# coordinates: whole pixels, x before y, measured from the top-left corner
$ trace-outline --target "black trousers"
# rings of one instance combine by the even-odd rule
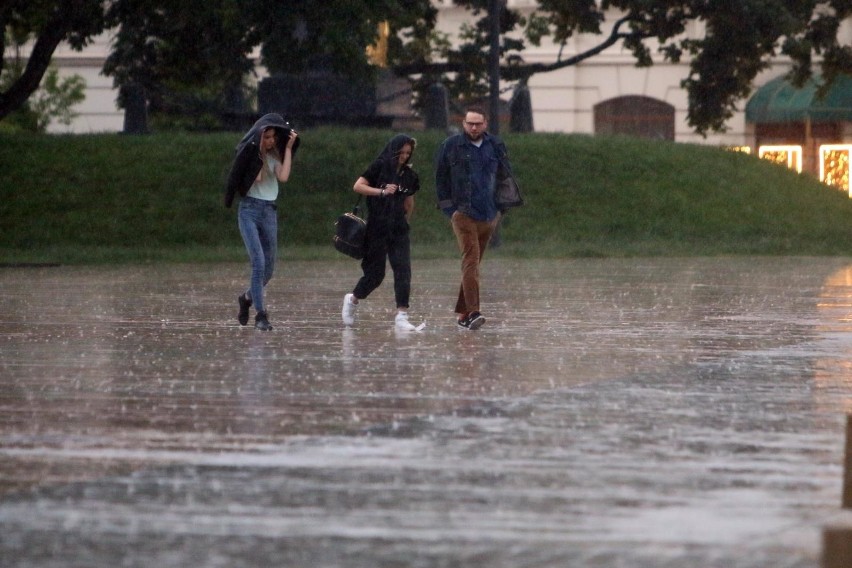
[[[395,230],[383,227],[371,228],[368,221],[367,234],[367,252],[361,263],[363,274],[353,292],[354,296],[360,300],[365,298],[383,282],[386,272],[386,265],[388,260],[394,275],[394,287],[396,304],[397,308],[409,308],[411,281],[410,238],[407,227]]]

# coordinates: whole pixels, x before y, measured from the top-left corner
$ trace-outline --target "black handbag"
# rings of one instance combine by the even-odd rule
[[[359,205],[361,198],[360,195],[351,213],[349,212],[342,214],[335,223],[335,234],[333,238],[333,242],[335,249],[342,253],[355,259],[361,259],[365,256],[366,250],[366,221],[359,215],[360,211]]]

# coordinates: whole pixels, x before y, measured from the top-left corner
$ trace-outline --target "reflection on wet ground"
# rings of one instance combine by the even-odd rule
[[[247,276],[241,264],[104,268],[1,269],[0,276],[0,556],[8,566],[365,566],[818,567],[823,526],[846,519],[840,508],[845,417],[852,404],[852,261],[845,259],[777,258],[535,261],[492,258],[484,265],[486,326],[474,333],[458,329],[451,313],[459,270],[454,261],[416,261],[411,320],[428,322],[421,333],[394,333],[391,280],[362,305],[355,328],[341,327],[339,304],[359,276],[357,262],[282,263],[267,295],[274,331],[265,334],[235,323],[235,300]]]

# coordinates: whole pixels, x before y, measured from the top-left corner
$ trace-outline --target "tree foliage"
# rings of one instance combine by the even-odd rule
[[[271,71],[297,74],[311,71],[320,66],[351,77],[371,76],[375,70],[365,56],[365,47],[376,42],[378,24],[388,22],[394,31],[389,48],[393,52],[403,47],[402,39],[395,34],[415,38],[434,28],[437,11],[428,0],[327,0],[323,2],[312,0],[292,0],[285,3],[271,3],[263,1],[247,2],[249,16],[254,23],[261,41],[261,59]]]
[[[696,0],[539,0],[533,13],[523,16],[516,10],[503,10],[501,16],[501,79],[525,83],[533,74],[550,72],[582,62],[619,43],[631,52],[639,66],[653,65],[655,50],[662,61],[679,62],[684,58],[688,63],[688,73],[682,82],[689,100],[688,122],[699,133],[722,130],[740,102],[750,94],[755,77],[775,56],[784,55],[793,60],[792,78],[800,84],[814,73],[814,58],[819,56],[826,87],[836,74],[852,72],[852,48],[838,41],[840,26],[852,13],[852,0],[741,0],[728,2]],[[481,96],[487,82],[488,0],[456,0],[456,4],[466,6],[478,20],[462,31],[463,42],[455,47],[413,58],[402,57],[396,62],[399,73],[419,77],[449,77],[450,91],[459,96]],[[547,37],[559,47],[559,55],[555,61],[530,63],[523,60],[523,51],[527,43],[538,45]],[[600,41],[588,50],[562,58],[563,52],[571,40],[583,34],[600,36]],[[705,32],[698,37],[687,33],[689,24],[701,26]]]
[[[8,115],[0,125],[1,129],[13,131],[45,132],[51,122],[55,121],[68,126],[77,115],[72,107],[85,99],[85,80],[77,74],[61,78],[57,69],[51,65],[46,72],[39,88],[23,104]],[[7,66],[0,78],[0,90],[19,78],[23,68]]]
[[[245,77],[253,71],[254,65],[250,54],[260,39],[238,2],[231,0],[207,0],[202,4],[191,2],[165,2],[158,0],[114,0],[105,12],[106,25],[115,30],[112,50],[106,60],[103,72],[112,77],[119,90],[119,106],[125,105],[130,87],[139,87],[144,91],[151,115],[165,122],[186,124],[180,117],[191,117],[190,122],[200,127],[213,126],[218,112],[238,105]]]
[[[59,2],[46,0],[6,0],[0,4],[0,31],[3,35],[4,57],[0,59],[0,73],[6,65],[5,48],[11,37],[19,41],[23,38],[34,37],[34,42],[25,67],[15,80],[0,90],[0,120],[22,107],[38,88],[49,67],[54,51],[61,42],[65,41],[73,48],[79,50],[86,46],[92,37],[104,31],[103,2],[99,0],[64,0]]]
[[[241,107],[240,101],[248,97],[246,79],[255,71],[255,50],[259,48],[260,61],[270,72],[300,74],[324,68],[358,79],[371,78],[374,70],[365,57],[365,47],[376,41],[378,23],[390,20],[395,28],[405,30],[420,25],[434,25],[434,11],[428,0],[391,1],[349,0],[270,2],[266,0],[210,0],[202,4],[183,2],[168,3],[157,0],[115,0],[107,13],[107,24],[118,29],[113,50],[106,62],[104,72],[114,78],[116,86],[139,85],[145,90],[151,115],[191,116],[197,124],[201,118]],[[210,127],[210,122],[201,120],[201,127]],[[124,97],[120,94],[119,103],[123,105]]]
[[[85,99],[85,80],[76,74],[60,78],[57,67],[50,65],[38,87],[25,102],[9,114],[1,125],[3,129],[12,131],[21,130],[33,132],[45,132],[51,121],[56,120],[62,124],[68,125],[77,115],[71,108]],[[12,33],[3,40],[9,44],[11,55],[7,57],[0,74],[0,92],[7,91],[11,85],[20,80],[25,70],[26,64],[21,53],[23,44],[27,38],[25,34],[19,35]]]
[[[209,0],[203,3],[157,0],[7,0],[0,4],[0,31],[34,38],[33,49],[21,78],[0,91],[0,120],[25,102],[39,86],[56,46],[63,40],[79,50],[106,27],[116,29],[115,42],[104,69],[120,89],[120,104],[127,86],[143,86],[153,113],[200,116],[233,107],[245,91],[245,80],[253,71],[258,48],[261,63],[273,72],[306,73],[321,67],[358,79],[371,78],[375,71],[365,55],[365,47],[375,42],[379,22],[389,22],[388,62],[397,73],[409,78],[417,91],[440,79],[457,99],[481,98],[487,91],[487,56],[490,43],[489,0],[455,0],[456,4],[470,11],[472,20],[460,30],[460,41],[454,42],[436,30],[436,11],[430,0],[291,0],[282,3],[265,0]],[[501,78],[505,81],[525,83],[533,76],[580,63],[614,46],[631,51],[638,66],[648,66],[656,61],[687,62],[688,69],[682,83],[689,97],[688,123],[700,133],[722,129],[739,104],[750,93],[754,79],[775,56],[786,55],[793,61],[792,78],[801,83],[818,70],[829,81],[838,74],[852,72],[852,48],[837,41],[841,23],[852,15],[852,0],[538,0],[533,11],[501,10],[500,23]],[[549,62],[526,62],[525,48],[547,40],[559,46],[557,58]],[[570,43],[580,35],[597,37],[595,45],[580,53],[566,54]]]

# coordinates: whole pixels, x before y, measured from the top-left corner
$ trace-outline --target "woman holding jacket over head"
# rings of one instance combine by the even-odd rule
[[[394,288],[397,311],[394,322],[395,328],[401,331],[421,330],[423,325],[415,326],[408,321],[408,313],[411,282],[411,270],[409,224],[414,207],[414,195],[420,188],[419,177],[410,165],[417,140],[405,134],[396,134],[386,145],[380,154],[354,184],[354,191],[366,197],[367,206],[366,253],[361,262],[363,274],[352,291],[344,296],[342,311],[343,324],[353,326],[359,301],[365,299],[383,282],[386,270],[386,264],[389,260],[394,276]]]
[[[239,230],[249,256],[251,267],[250,283],[248,289],[238,297],[238,321],[242,326],[248,323],[250,306],[254,305],[256,310],[255,328],[264,331],[271,330],[264,298],[264,288],[273,276],[277,252],[277,210],[276,201],[279,191],[279,183],[286,183],[290,176],[293,156],[299,144],[298,135],[279,114],[269,113],[260,118],[245,135],[237,146],[235,159],[229,175],[225,200],[226,207],[230,207],[237,193],[241,196],[238,214]]]

